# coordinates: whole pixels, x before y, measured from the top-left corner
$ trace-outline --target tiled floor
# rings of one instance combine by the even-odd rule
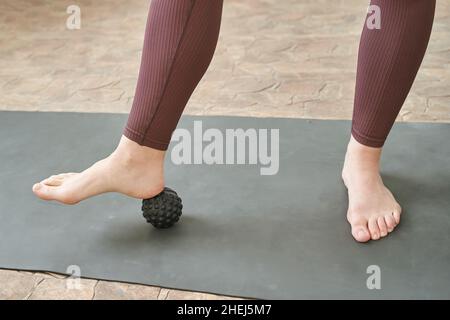
[[[283,117],[347,119],[351,118],[357,47],[367,4],[365,0],[330,1],[322,0],[247,0],[226,0],[220,38],[214,59],[207,73],[194,93],[186,109],[186,113],[201,115],[242,115],[260,117]],[[139,65],[148,2],[137,0],[122,1],[112,0],[107,1],[79,0],[82,22],[80,31],[66,29],[67,2],[36,0],[2,0],[0,6],[0,110],[108,112],[130,112]],[[437,1],[436,19],[428,52],[413,88],[398,118],[402,121],[431,121],[450,122],[450,0]],[[0,298],[34,299],[53,298],[103,299],[116,298],[174,299],[179,298],[215,299],[220,296],[151,287],[91,280],[82,280],[81,290],[67,290],[65,278],[54,274],[0,270]]]

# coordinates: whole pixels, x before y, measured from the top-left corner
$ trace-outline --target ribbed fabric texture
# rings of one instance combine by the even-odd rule
[[[377,5],[381,10],[381,29],[369,29],[365,23],[362,33],[359,50],[352,129],[352,135],[358,142],[371,147],[382,147],[409,92],[421,63],[427,47],[433,23],[435,7],[435,0],[372,0],[370,5]]]
[[[207,69],[213,56],[219,35],[223,1],[219,0],[152,0],[148,16],[141,62],[137,86],[132,108],[124,132],[125,136],[141,145],[161,150],[166,150],[170,141],[171,136],[192,93]]]

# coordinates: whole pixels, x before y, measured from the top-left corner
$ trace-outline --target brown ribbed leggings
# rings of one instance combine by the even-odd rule
[[[161,150],[166,150],[173,132],[189,98],[208,67],[215,49],[219,33],[223,0],[152,0],[147,23],[140,71],[133,106],[124,132],[125,136],[141,145]],[[381,22],[379,30],[370,28],[365,23],[361,38],[359,51],[352,130],[353,137],[362,144],[373,147],[382,146],[408,94],[425,53],[431,31],[434,16],[435,0],[372,0],[371,4],[379,7],[381,11]]]
[[[214,53],[219,33],[222,9],[222,0],[152,0],[147,21],[142,57],[137,86],[132,108],[124,132],[125,136],[141,145],[161,150],[166,150],[170,141],[171,136],[192,93],[208,67]]]
[[[410,90],[425,53],[433,23],[436,0],[372,0],[370,4],[379,6],[381,13],[381,29],[369,29],[365,23],[361,38],[358,59],[352,130],[352,135],[358,142],[371,147],[382,147],[393,124]]]

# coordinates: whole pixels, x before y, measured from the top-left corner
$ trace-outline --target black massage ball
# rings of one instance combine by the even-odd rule
[[[163,191],[154,197],[148,199],[144,199],[142,203],[142,209],[144,218],[156,228],[161,229],[170,227],[176,223],[179,219],[182,213],[182,201],[175,191],[169,188],[165,187]]]

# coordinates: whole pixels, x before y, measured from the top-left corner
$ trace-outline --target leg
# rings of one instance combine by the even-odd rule
[[[208,67],[215,49],[219,33],[223,0],[152,0],[147,23],[141,65],[133,106],[129,118],[118,147],[109,157],[100,161],[81,173],[72,173],[53,176],[34,185],[33,190],[38,197],[47,200],[55,200],[69,204],[73,204],[92,196],[107,192],[118,192],[137,198],[150,198],[162,191],[164,187],[163,168],[164,156],[174,130],[189,98]]]
[[[381,149],[408,94],[425,53],[432,27],[436,0],[372,0],[371,4],[376,5],[381,9],[381,29],[368,29],[366,25],[362,33],[358,59],[355,100],[352,127],[352,135],[347,151],[343,172],[343,180],[348,189],[349,199],[348,220],[352,227],[352,234],[357,241],[364,242],[371,239],[376,240],[392,231],[399,222],[401,210],[393,195],[384,185],[379,172]]]

